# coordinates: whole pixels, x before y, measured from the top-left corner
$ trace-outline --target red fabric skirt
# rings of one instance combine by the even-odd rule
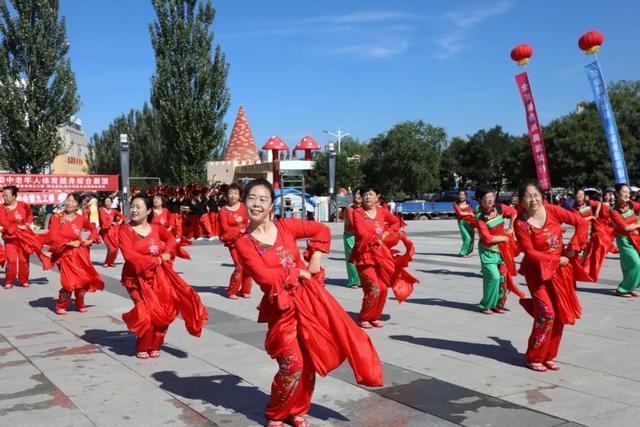
[[[194,336],[200,336],[202,329],[208,320],[208,314],[196,291],[165,263],[154,270],[152,278],[148,280],[142,278],[124,281],[125,286],[137,286],[143,299],[137,302],[132,310],[121,316],[131,331],[140,336],[152,326],[162,329],[168,327],[179,314],[183,317],[187,331]]]
[[[62,287],[66,290],[71,292],[78,289],[85,289],[90,292],[104,289],[104,282],[102,278],[96,270],[91,262],[89,249],[85,246],[81,246],[77,248],[69,248],[56,260],[61,276],[60,280]]]
[[[298,339],[309,354],[315,370],[320,376],[325,376],[347,359],[359,384],[370,386],[383,386],[382,366],[377,353],[368,335],[358,327],[336,300],[324,287],[324,271],[309,280],[301,280],[301,284],[290,291],[292,305],[281,313],[277,320],[270,323],[265,343],[266,350],[273,359],[291,346],[291,343]]]

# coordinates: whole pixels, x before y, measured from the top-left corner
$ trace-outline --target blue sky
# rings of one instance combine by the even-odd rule
[[[510,49],[518,43],[530,43],[535,51],[528,70],[542,124],[573,110],[579,100],[592,100],[583,67],[589,61],[577,47],[577,38],[588,29],[599,29],[606,37],[599,57],[606,80],[639,79],[640,1],[546,1],[490,0],[486,1],[356,0],[299,1],[221,0],[214,2],[217,13],[213,29],[231,67],[228,81],[232,103],[227,115],[228,134],[240,105],[244,105],[256,142],[260,148],[271,135],[279,135],[292,147],[307,133],[323,143],[329,139],[321,130],[334,130],[338,127],[365,141],[401,121],[421,119],[446,129],[449,136],[463,136],[499,124],[511,133],[525,133],[524,111],[513,77],[520,70],[509,58]],[[140,108],[149,97],[154,61],[147,25],[155,16],[149,0],[111,0],[105,1],[61,0],[61,13],[66,17],[72,66],[76,74],[82,106],[78,113],[89,136],[106,128],[112,119],[132,108]]]

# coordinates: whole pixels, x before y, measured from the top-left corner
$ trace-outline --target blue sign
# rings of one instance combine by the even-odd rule
[[[596,61],[585,66],[587,77],[591,86],[597,108],[599,112],[607,141],[615,177],[615,182],[630,184],[623,152],[618,132],[616,123],[601,70],[597,61]]]

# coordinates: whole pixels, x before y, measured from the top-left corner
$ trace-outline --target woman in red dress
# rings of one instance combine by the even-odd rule
[[[516,221],[515,228],[516,236],[524,255],[521,265],[520,273],[524,275],[531,295],[531,299],[521,299],[521,305],[535,318],[526,353],[526,367],[539,372],[560,369],[553,361],[557,354],[565,324],[574,324],[581,314],[581,308],[576,293],[576,279],[585,280],[578,275],[579,269],[577,254],[586,245],[588,222],[576,214],[561,207],[545,203],[541,189],[534,183],[527,183],[520,188],[519,199],[523,209]],[[574,234],[566,248],[563,244],[562,224],[568,224],[575,227]]]
[[[166,202],[164,196],[157,194],[153,196],[153,213],[152,217],[151,224],[156,224],[161,226],[165,228],[169,231],[172,232],[171,215],[169,209],[165,207]]]
[[[29,287],[29,259],[31,254],[35,253],[40,259],[45,270],[50,269],[52,265],[50,258],[42,253],[43,239],[34,233],[30,227],[33,217],[31,210],[27,204],[17,200],[18,188],[14,186],[5,186],[2,191],[4,203],[0,208],[0,222],[6,247],[5,282],[4,289],[12,288],[17,276],[22,287]]]
[[[614,253],[618,252],[614,242],[615,235],[610,216],[610,204],[594,200],[590,200],[586,199],[584,191],[580,189],[575,193],[576,203],[574,208],[582,217],[590,223],[588,237],[587,248],[584,253],[584,269],[594,282],[598,281],[601,268],[606,256],[609,252]]]
[[[232,299],[237,299],[239,291],[244,298],[249,298],[252,284],[251,277],[248,273],[244,271],[242,265],[239,260],[235,247],[236,240],[242,236],[249,224],[249,218],[245,204],[240,201],[242,193],[241,188],[236,184],[230,184],[226,190],[226,196],[228,204],[219,209],[218,216],[221,242],[229,249],[235,268],[230,278],[227,293],[228,297]]]
[[[404,234],[400,234],[401,220],[387,209],[379,206],[378,202],[379,196],[375,189],[368,187],[363,187],[360,191],[362,199],[362,206],[355,210],[353,217],[354,232],[356,243],[349,260],[356,266],[361,280],[364,294],[361,310],[358,317],[358,323],[363,328],[382,327],[381,317],[387,297],[388,287],[392,288],[397,299],[402,302],[409,296],[413,289],[413,284],[419,282],[405,270],[413,255],[413,246]],[[401,239],[408,250],[404,255],[394,254],[391,249]]]
[[[177,244],[173,235],[163,227],[149,223],[148,218],[152,213],[152,201],[139,195],[131,200],[131,221],[119,230],[119,243],[125,262],[122,272],[122,283],[129,293],[134,303],[134,308],[121,316],[129,328],[137,337],[136,357],[143,359],[160,357],[159,349],[163,342],[168,327],[179,314],[183,319],[187,330],[191,335],[198,336],[207,320],[207,312],[195,290],[178,275],[174,271],[172,266]]]
[[[107,247],[107,254],[102,267],[115,267],[115,261],[117,257],[119,244],[118,240],[119,228],[124,221],[125,217],[122,213],[112,208],[112,197],[106,196],[103,202],[103,207],[99,208],[99,213],[100,235],[102,239]]]
[[[94,267],[90,258],[90,246],[99,241],[98,231],[86,216],[76,214],[82,202],[81,196],[77,193],[69,194],[65,202],[64,211],[52,217],[49,224],[49,248],[53,255],[51,260],[56,263],[60,272],[61,289],[55,308],[56,315],[65,315],[71,299],[71,294],[75,294],[75,307],[80,312],[86,312],[85,297],[86,292],[92,292],[105,289],[103,280]],[[82,238],[83,230],[89,231],[90,235],[86,240]]]
[[[324,287],[324,271],[319,264],[323,252],[328,254],[331,240],[329,228],[319,222],[290,219],[272,221],[274,193],[270,183],[261,179],[250,182],[246,189],[245,202],[249,210],[250,225],[246,233],[236,241],[236,249],[243,266],[258,284],[265,294],[260,304],[258,321],[269,323],[264,347],[269,355],[278,362],[279,369],[272,382],[271,399],[265,413],[269,426],[281,426],[285,421],[294,426],[308,426],[305,417],[310,407],[316,373],[325,376],[347,359],[353,369],[357,383],[369,386],[381,386],[383,382],[381,364],[369,337],[359,329],[340,305]],[[298,239],[308,239],[308,247],[304,254],[309,264],[302,259],[297,244]]]

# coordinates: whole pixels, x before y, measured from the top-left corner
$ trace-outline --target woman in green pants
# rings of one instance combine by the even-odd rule
[[[344,231],[343,238],[345,254],[346,266],[348,277],[348,282],[347,286],[350,288],[360,287],[361,285],[356,266],[349,262],[349,258],[352,250],[355,245],[355,237],[353,231],[353,219],[354,211],[361,206],[362,198],[360,194],[360,189],[355,189],[353,195],[353,204],[347,208],[344,223]]]
[[[474,223],[474,214],[471,206],[466,199],[466,194],[464,190],[460,190],[457,195],[457,199],[453,206],[456,216],[463,243],[463,244],[459,252],[459,256],[464,257],[469,257],[473,251],[475,234],[473,225]]]
[[[619,250],[620,262],[623,275],[623,279],[616,290],[616,294],[622,297],[636,297],[640,296],[635,291],[640,283],[640,240],[638,216],[640,213],[640,204],[630,200],[630,187],[625,184],[616,184],[616,201],[610,212],[611,219],[614,225],[617,246]]]

